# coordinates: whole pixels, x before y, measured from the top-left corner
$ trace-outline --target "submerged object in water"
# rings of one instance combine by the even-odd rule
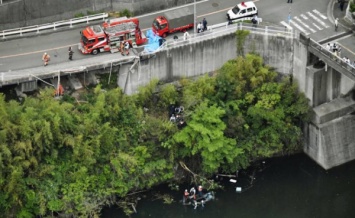
[[[202,205],[200,206],[204,207],[204,204],[207,202],[215,199],[215,193],[212,191],[203,195],[202,197],[195,199],[191,195],[189,198],[183,197],[183,202],[182,200],[183,205],[190,205],[194,206],[194,209],[196,209],[198,205]]]

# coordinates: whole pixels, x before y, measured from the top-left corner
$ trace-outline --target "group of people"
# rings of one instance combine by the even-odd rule
[[[171,105],[170,107],[169,114],[169,120],[174,123],[176,123],[179,129],[181,129],[186,126],[186,123],[183,118],[184,107],[183,106],[175,107],[175,105]]]
[[[123,55],[124,57],[125,53],[128,57],[129,53],[130,45],[128,41],[121,41],[120,43],[120,47],[121,55]]]
[[[327,43],[326,48],[326,50],[332,53],[336,56],[340,58],[341,58],[341,47],[335,43],[331,44],[332,43]],[[343,61],[353,67],[355,67],[355,61],[351,62],[349,58],[345,56],[342,59]]]
[[[205,200],[202,200],[205,198],[205,194],[203,190],[203,187],[200,185],[196,191],[195,187],[192,187],[189,192],[186,188],[184,192],[183,203],[184,205],[188,205],[192,204],[194,207],[194,209],[196,209],[198,204],[198,201],[201,200],[200,202],[202,207],[204,207],[204,204]]]
[[[198,23],[197,26],[197,33],[200,33],[207,30],[207,22],[206,18],[203,18],[203,21]]]
[[[42,57],[42,59],[44,66],[47,66],[50,60],[50,55],[46,52],[45,52]],[[73,56],[74,50],[73,52],[72,47],[69,47],[68,52],[69,58],[68,58],[70,61],[73,60]]]
[[[124,41],[121,41],[120,46],[120,50],[122,55],[129,55],[129,53],[130,45],[128,41],[122,42]],[[45,52],[42,57],[42,59],[44,66],[46,66],[50,63],[48,62],[52,59],[50,59],[50,55],[46,52]],[[74,52],[72,49],[72,47],[69,47],[68,52],[69,58],[68,58],[70,61],[73,60],[73,56]]]

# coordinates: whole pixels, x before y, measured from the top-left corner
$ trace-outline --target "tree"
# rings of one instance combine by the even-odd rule
[[[208,174],[216,172],[223,164],[229,164],[233,163],[234,159],[243,153],[242,149],[237,147],[235,139],[225,137],[224,132],[226,126],[220,118],[226,113],[223,109],[215,105],[209,105],[209,101],[207,100],[199,104],[188,122],[188,125],[181,131],[175,134],[174,137],[175,142],[183,145],[182,149],[185,157],[191,155],[193,159],[195,158],[199,159],[198,156],[202,157],[202,165],[204,172],[208,173]]]

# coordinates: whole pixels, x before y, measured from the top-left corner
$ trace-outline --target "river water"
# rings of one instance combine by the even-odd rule
[[[229,182],[229,178],[217,178],[225,189],[216,191],[216,199],[206,203],[205,207],[199,207],[195,209],[191,206],[183,206],[179,201],[182,197],[183,190],[191,187],[180,187],[180,191],[172,191],[163,187],[155,188],[154,192],[158,191],[163,193],[167,192],[173,196],[175,200],[172,204],[165,204],[160,200],[154,200],[147,192],[147,197],[140,200],[137,206],[137,214],[134,214],[130,217],[137,218],[186,218],[190,217],[197,218],[233,218],[237,217],[246,218],[355,218],[355,161],[349,163],[326,171],[319,166],[307,156],[303,154],[271,159],[260,163],[260,167],[246,171],[239,172],[236,183]],[[104,208],[101,218],[109,218],[126,217],[119,208]],[[236,187],[241,187],[243,192],[236,192]]]

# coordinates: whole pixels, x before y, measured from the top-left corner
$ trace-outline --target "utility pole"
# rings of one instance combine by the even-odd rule
[[[60,96],[60,92],[59,94],[60,90],[60,70],[58,73],[58,82],[56,92],[57,95]]]
[[[194,34],[196,31],[196,0],[194,0]]]
[[[290,26],[291,18],[291,6],[289,9],[288,19],[288,23]]]

